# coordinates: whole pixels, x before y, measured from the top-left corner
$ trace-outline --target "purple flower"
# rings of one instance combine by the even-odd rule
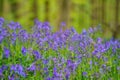
[[[4,22],[4,18],[0,17],[0,23],[3,23]]]
[[[23,42],[27,41],[28,40],[30,35],[25,31],[27,30],[20,30],[18,34],[19,39]]]
[[[41,54],[37,51],[34,50],[33,52],[33,56],[34,55],[36,60],[41,58]]]
[[[1,67],[0,69],[0,76],[4,75],[3,74],[3,71]]]
[[[120,71],[120,66],[119,67],[118,65],[117,70]]]
[[[14,76],[8,76],[8,79],[11,80],[15,80]]]
[[[55,66],[53,69],[53,76],[54,78],[59,76],[58,71],[57,73],[57,68]]]
[[[47,60],[43,60],[43,64],[46,64],[50,61]]]
[[[15,71],[16,69],[15,65],[13,65],[10,67],[10,71]]]
[[[4,18],[0,17],[0,29],[2,27],[4,22]]]
[[[106,64],[103,64],[102,67],[105,71],[107,66],[106,65]]]
[[[102,38],[97,38],[97,43],[102,43]]]
[[[49,77],[44,80],[53,80],[53,79]]]
[[[92,61],[91,59],[89,63],[91,66],[93,62]]]
[[[120,56],[118,56],[118,59],[120,59]]]
[[[16,40],[17,36],[16,32],[14,32],[12,33],[12,37],[11,40],[13,44]]]
[[[10,22],[8,25],[8,27],[12,30],[20,29],[21,27],[21,25],[17,22]]]
[[[24,77],[26,77],[26,74],[25,74],[23,66],[19,64],[18,64],[14,67],[16,67],[16,71],[15,72]]]
[[[10,56],[10,50],[5,47],[4,48],[4,57],[7,58]]]
[[[23,55],[25,56],[27,51],[28,50],[24,47],[23,46],[21,50]]]
[[[76,29],[75,31],[74,27],[71,27],[71,31],[74,33],[76,33]]]
[[[69,80],[70,76],[70,74],[71,74],[69,69],[67,68],[65,68],[65,76],[66,80]]]
[[[67,60],[67,66],[69,67],[73,65],[72,62],[72,60]]]
[[[94,31],[92,27],[90,27],[88,31],[89,33],[93,33]]]
[[[4,38],[1,34],[0,36],[0,42],[1,44]]]
[[[12,65],[10,69],[12,71],[13,71],[18,74],[24,77],[26,77],[26,74],[25,74],[23,66],[19,64],[15,64],[17,65]]]
[[[85,76],[87,75],[87,72],[82,72],[82,75]]]
[[[30,71],[35,71],[36,69],[36,65],[34,63],[30,65],[31,66],[26,69]]]
[[[66,24],[65,22],[61,22],[61,25],[62,27],[67,25]]]
[[[3,70],[7,70],[8,68],[8,66],[4,65],[2,65],[1,68]]]
[[[84,29],[83,28],[82,34],[85,35],[87,34],[87,31]]]

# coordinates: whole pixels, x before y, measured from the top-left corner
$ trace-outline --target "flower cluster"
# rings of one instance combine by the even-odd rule
[[[111,40],[106,40],[97,36],[96,38],[95,35],[99,30],[99,27],[94,28],[90,28],[87,30],[83,30],[82,33],[77,33],[75,29],[72,26],[71,28],[66,30],[62,30],[62,27],[60,31],[54,32],[52,30],[49,23],[47,22],[42,23],[35,19],[34,26],[29,33],[18,23],[16,22],[11,22],[7,24],[6,24],[4,19],[0,17],[0,70],[0,79],[10,80],[14,80],[18,79],[25,80],[23,79],[30,80],[34,79],[37,80],[76,80],[93,79],[97,80],[98,79],[120,79],[120,52],[119,54],[120,48],[120,42],[119,40],[109,39]],[[62,24],[63,28],[66,25]]]

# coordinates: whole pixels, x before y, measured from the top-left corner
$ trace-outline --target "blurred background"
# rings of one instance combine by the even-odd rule
[[[83,28],[84,29],[88,29],[90,27],[95,27],[99,25],[99,24],[102,26],[104,35],[103,36],[107,38],[113,37],[117,38],[120,37],[120,0],[0,0],[0,16],[4,18],[9,21],[14,20],[12,21],[20,22],[24,28],[28,29],[32,27],[34,22],[34,19],[38,18],[41,22],[48,21],[50,22],[50,24],[54,30],[59,30],[61,21],[66,23],[65,29],[66,29],[72,26],[78,31],[76,32],[81,32]]]

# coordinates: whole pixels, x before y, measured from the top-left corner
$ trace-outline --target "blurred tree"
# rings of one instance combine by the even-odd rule
[[[65,22],[67,25],[64,29],[71,25],[74,26],[78,33],[79,31],[80,33],[83,28],[88,28],[88,26],[96,26],[101,23],[104,31],[105,37],[109,35],[112,36],[117,37],[119,33],[120,17],[120,0],[68,0],[70,1],[66,0],[0,0],[0,15],[9,20],[14,20],[19,22],[23,25],[24,25],[26,29],[32,27],[33,21],[36,18],[43,22],[45,21],[49,21],[52,26],[54,26],[55,30],[58,30],[61,22]]]
[[[67,26],[65,28],[64,26],[64,29],[67,28],[68,25],[69,26],[70,15],[69,11],[70,13],[70,4],[71,0],[67,1],[69,0],[58,0],[59,8],[59,13],[58,11],[59,15],[58,23],[60,25],[59,23],[64,22],[66,23]]]
[[[91,22],[92,26],[96,26],[97,21],[96,23],[97,19],[97,13],[96,9],[97,11],[96,3],[98,5],[96,1],[97,0],[91,0]]]
[[[120,15],[119,10],[120,0],[116,0],[115,9],[115,28],[113,32],[113,37],[116,38],[118,37],[118,34],[120,30],[119,17],[119,13]]]
[[[0,0],[0,16],[3,16],[3,11],[4,7],[3,9],[4,0]]]
[[[20,14],[18,12],[20,5],[19,1],[13,0],[9,0],[10,5],[11,7],[11,11],[13,15],[14,19],[14,20],[18,20],[20,18]]]
[[[106,17],[105,19],[106,13],[105,14],[106,4],[106,0],[102,0],[101,6],[102,10],[101,8],[102,12],[102,15],[101,16],[102,20],[101,20],[103,24],[106,24]]]
[[[49,1],[51,0],[45,0],[45,21],[49,21],[49,9],[50,5],[49,7],[50,2]]]
[[[38,18],[38,0],[33,0],[33,11],[34,15],[33,13],[33,19]]]

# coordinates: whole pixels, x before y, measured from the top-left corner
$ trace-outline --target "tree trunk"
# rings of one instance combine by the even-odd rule
[[[15,20],[17,20],[21,17],[20,16],[18,12],[20,6],[19,2],[18,2],[14,0],[12,1],[10,0],[9,2],[11,7],[11,11],[13,15]]]
[[[104,24],[106,20],[105,18],[106,14],[105,16],[106,13],[105,12],[106,4],[105,6],[106,0],[102,0],[102,23]]]
[[[38,16],[38,9],[37,0],[33,0],[33,12],[34,14],[33,19],[36,19]]]
[[[49,0],[45,0],[45,21],[49,21]]]
[[[59,6],[59,12],[60,10],[58,17],[59,15],[58,24],[59,22],[59,26],[61,22],[65,22],[66,24],[66,25],[63,29],[67,28],[67,27],[69,24],[69,18],[70,4],[70,0],[69,1],[67,0],[58,0]]]
[[[95,0],[91,0],[91,22],[92,26],[96,26],[97,20],[97,6],[96,8],[97,1]]]
[[[0,16],[3,16],[3,8],[4,0],[0,0]]]
[[[116,38],[118,37],[118,33],[120,29],[119,26],[120,28],[119,21],[119,4],[120,0],[116,0],[116,4],[114,5],[116,5],[115,10],[115,30],[113,32],[113,37]]]

